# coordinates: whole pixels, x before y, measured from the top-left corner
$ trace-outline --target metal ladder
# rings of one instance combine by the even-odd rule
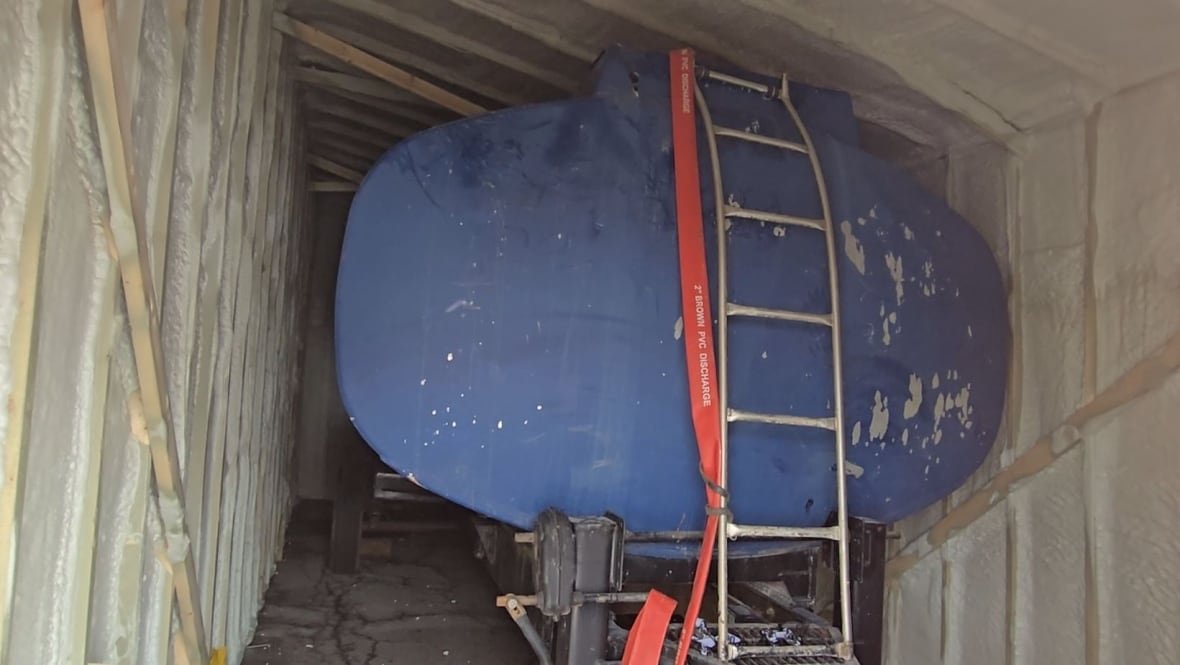
[[[717,296],[722,305],[718,310],[717,335],[718,362],[717,369],[718,404],[725,420],[721,428],[719,473],[720,499],[719,529],[723,537],[718,538],[716,580],[718,596],[717,640],[722,661],[755,656],[815,656],[814,647],[788,646],[748,646],[729,644],[730,627],[728,616],[729,583],[728,568],[728,540],[742,538],[819,539],[835,541],[838,551],[838,582],[842,641],[834,645],[834,656],[846,660],[853,655],[849,568],[849,548],[842,392],[842,364],[835,236],[824,176],[810,136],[790,98],[785,74],[777,91],[765,85],[705,69],[703,76],[721,83],[743,87],[768,97],[773,93],[781,101],[803,140],[799,143],[715,125],[699,85],[695,85],[695,98],[705,127],[712,170],[717,232]],[[804,527],[748,525],[733,522],[728,510],[728,424],[742,422],[825,429],[834,433],[836,452],[837,524],[829,527]],[[752,412],[731,408],[728,403],[728,319],[732,317],[751,317],[829,327],[833,362],[833,416],[826,418]],[[768,308],[731,301],[728,294],[727,255],[727,220],[755,221],[818,230],[825,234],[831,310],[827,313],[814,313]],[[751,210],[725,204],[717,145],[718,138],[758,143],[808,157],[814,174],[823,216],[820,220],[767,211]]]

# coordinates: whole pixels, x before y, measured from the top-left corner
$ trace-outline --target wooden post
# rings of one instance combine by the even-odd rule
[[[134,212],[129,154],[121,113],[120,102],[127,104],[127,97],[120,98],[115,79],[115,64],[106,19],[105,0],[78,0],[84,41],[110,209],[107,228],[117,253],[140,391],[142,422],[131,426],[146,434],[155,479],[156,495],[163,524],[184,649],[182,656],[194,665],[209,663],[209,655],[198,595],[199,591],[191,541],[185,521],[184,497],[177,448],[171,423],[163,373],[158,313],[148,256],[146,221]]]

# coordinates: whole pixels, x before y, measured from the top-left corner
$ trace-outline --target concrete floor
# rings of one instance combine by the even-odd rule
[[[284,558],[271,582],[253,640],[244,657],[244,665],[416,665],[442,664],[521,665],[533,662],[533,655],[506,614],[494,606],[495,589],[480,562],[473,557],[473,546],[465,530],[418,533],[390,536],[392,543],[368,540],[359,573],[346,575],[329,573],[324,567],[329,523],[324,504],[301,504],[289,528]]]

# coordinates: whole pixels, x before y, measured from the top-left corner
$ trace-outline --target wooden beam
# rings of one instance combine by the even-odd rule
[[[326,133],[319,133],[312,138],[312,150],[347,167],[363,172],[367,171],[385,151],[365,144],[361,144],[346,138]],[[332,154],[338,154],[339,158],[333,158]]]
[[[325,157],[313,153],[308,155],[307,161],[309,165],[313,166],[333,175],[337,176],[355,184],[359,184],[363,179],[364,175],[360,172],[342,165]]]
[[[295,74],[296,80],[318,87],[337,89],[389,101],[402,102],[413,100],[413,96],[408,94],[381,81],[368,77],[301,66],[295,68]]]
[[[418,70],[443,83],[478,94],[486,98],[507,106],[519,106],[535,101],[509,90],[505,90],[468,75],[458,69],[441,65],[421,56],[395,47],[388,42],[346,28],[334,26],[323,26],[324,30],[379,57],[391,62]]]
[[[358,104],[377,113],[382,117],[388,116],[429,127],[448,122],[454,119],[450,112],[440,109],[445,115],[436,114],[419,106],[413,106],[402,103],[388,103],[384,100],[335,88],[316,88],[320,93]]]
[[[417,35],[454,50],[478,56],[503,67],[545,82],[567,92],[576,92],[580,82],[557,72],[538,66],[533,63],[490,46],[485,43],[451,31],[433,22],[409,12],[395,8],[392,4],[375,0],[329,0],[331,4],[354,11],[387,24],[393,28]]]
[[[319,193],[338,192],[355,192],[357,189],[357,184],[352,182],[344,181],[329,181],[318,180],[310,182],[310,191]]]
[[[354,125],[359,125],[389,137],[402,138],[418,132],[422,129],[393,121],[385,117],[383,113],[374,113],[362,108],[355,108],[346,104],[323,100],[319,98],[309,98],[305,107],[314,114],[326,119],[338,119]]]
[[[599,50],[571,41],[568,37],[569,33],[552,24],[536,20],[517,13],[497,3],[486,0],[449,0],[453,4],[501,24],[546,46],[565,55],[589,64],[598,58]],[[544,5],[537,5],[540,9]]]
[[[132,429],[143,433],[147,440],[155,479],[156,497],[160,505],[180,624],[184,655],[192,665],[209,662],[209,650],[198,596],[199,592],[191,538],[185,521],[184,492],[180,473],[179,456],[166,394],[157,305],[147,253],[148,245],[146,222],[133,208],[130,155],[120,116],[120,102],[126,104],[128,99],[116,90],[116,68],[105,8],[106,0],[78,0],[90,84],[110,209],[107,227],[118,260],[138,379],[142,421],[132,418]]]
[[[470,116],[485,112],[484,108],[443,89],[324,32],[280,13],[276,13],[273,22],[274,27],[285,34],[336,57],[348,64],[421,97],[465,116]]]
[[[381,135],[347,122],[343,122],[330,116],[326,116],[323,118],[310,120],[308,125],[315,133],[324,132],[352,140],[379,150],[383,152],[406,135]]]

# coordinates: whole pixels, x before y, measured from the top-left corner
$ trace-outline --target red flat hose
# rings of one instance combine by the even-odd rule
[[[692,49],[683,49],[670,52],[670,98],[678,241],[686,362],[693,421],[709,510],[675,663],[681,665],[686,662],[695,623],[706,587],[718,526],[716,510],[720,508],[720,498],[717,493],[720,444],[720,415],[716,400],[716,364],[714,348],[710,294],[706,264],[695,115],[695,63]],[[660,649],[632,649],[632,642],[662,645],[671,616],[658,611],[647,612],[648,606],[656,602],[661,609],[666,608],[666,596],[653,592],[631,631],[623,663],[627,665],[658,665]]]

